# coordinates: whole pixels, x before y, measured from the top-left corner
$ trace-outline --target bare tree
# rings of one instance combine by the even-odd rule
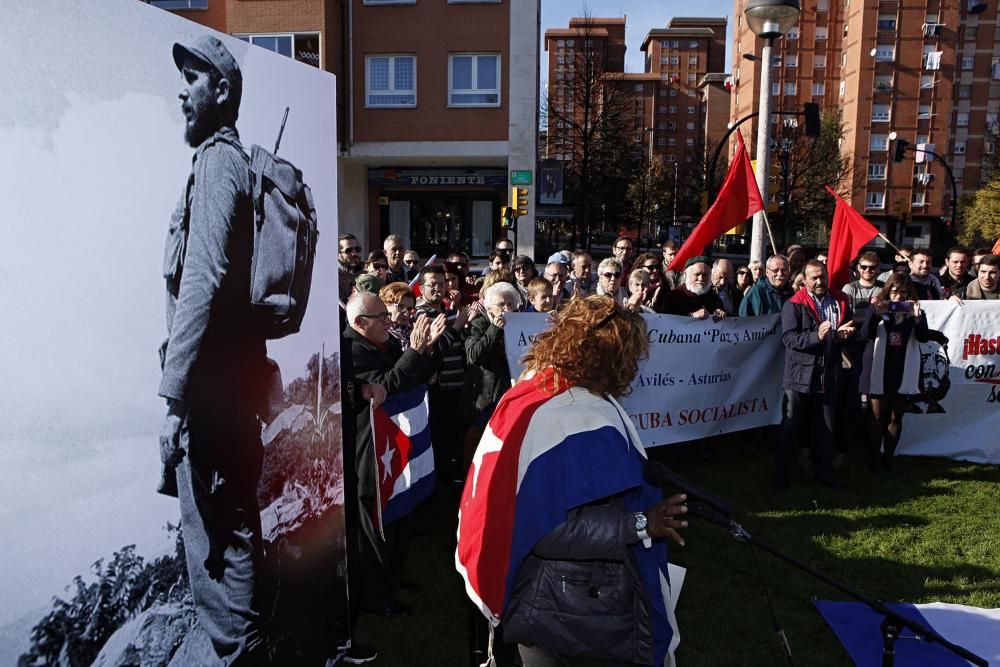
[[[548,131],[549,154],[570,155],[570,160],[562,160],[566,166],[566,191],[575,205],[574,236],[578,235],[580,247],[588,247],[598,216],[603,219],[607,212],[601,208],[623,200],[628,181],[635,173],[635,131],[629,124],[632,96],[624,82],[624,73],[607,71],[607,40],[597,38],[595,24],[585,9],[584,17],[578,28],[570,62],[565,63],[567,84],[554,86],[555,96],[543,95],[541,107],[541,118]]]

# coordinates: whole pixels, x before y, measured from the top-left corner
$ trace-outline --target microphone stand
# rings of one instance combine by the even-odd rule
[[[883,617],[881,628],[883,640],[882,667],[893,667],[895,658],[895,644],[902,629],[906,628],[912,631],[915,639],[940,644],[962,658],[980,667],[988,667],[988,662],[984,659],[964,648],[949,641],[933,630],[912,619],[906,617],[891,609],[881,601],[871,599],[805,563],[754,537],[741,525],[733,519],[701,505],[688,503],[688,515],[702,518],[725,528],[735,540],[758,547],[774,556],[864,604]]]

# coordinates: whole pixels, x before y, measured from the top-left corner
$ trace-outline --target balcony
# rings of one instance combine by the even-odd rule
[[[926,38],[940,36],[941,30],[944,26],[944,24],[936,23],[924,23],[922,27],[923,32],[923,36]]]

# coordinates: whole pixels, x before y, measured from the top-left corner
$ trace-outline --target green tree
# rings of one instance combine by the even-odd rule
[[[962,213],[959,217],[957,232],[958,241],[967,246],[979,246],[984,245],[991,246],[1000,236],[1000,176],[994,176],[972,196],[963,198],[961,204],[970,203],[962,206]]]
[[[674,171],[672,167],[668,172],[661,157],[655,156],[651,161],[646,163],[636,177],[628,184],[626,196],[628,216],[637,222],[639,236],[646,234],[651,237],[655,234],[655,228],[670,202],[670,185]]]

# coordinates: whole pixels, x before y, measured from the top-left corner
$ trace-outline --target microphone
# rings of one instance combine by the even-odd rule
[[[675,473],[662,463],[648,459],[644,466],[643,472],[647,480],[660,486],[668,485],[679,489],[688,496],[688,501],[697,501],[701,503],[707,508],[727,518],[733,516],[734,508],[729,502],[679,475]]]

